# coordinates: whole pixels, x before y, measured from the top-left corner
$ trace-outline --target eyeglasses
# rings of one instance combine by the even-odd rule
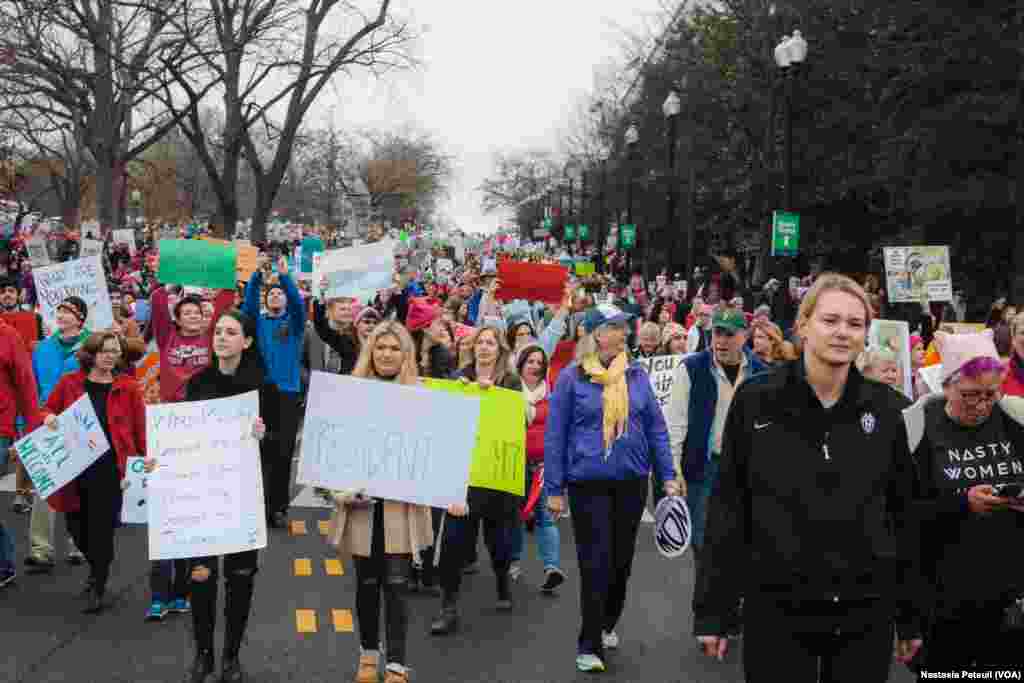
[[[969,406],[976,406],[982,403],[994,403],[998,401],[1002,398],[1002,390],[998,389],[983,391],[964,391],[956,389],[962,401]]]
[[[112,356],[121,356],[123,352],[119,349],[115,349],[103,348],[97,353],[104,354]]]

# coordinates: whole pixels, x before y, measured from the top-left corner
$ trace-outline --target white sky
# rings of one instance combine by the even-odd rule
[[[491,171],[494,152],[542,148],[560,151],[560,132],[567,127],[577,102],[593,89],[595,68],[621,59],[622,29],[639,30],[660,14],[661,0],[402,0],[397,11],[427,29],[418,50],[424,66],[416,73],[390,74],[380,81],[366,79],[340,80],[324,92],[305,122],[316,126],[317,117],[331,117],[339,127],[400,127],[408,122],[435,133],[455,160],[457,171],[450,197],[442,208],[463,230],[492,233],[503,220],[500,214],[484,215],[480,209],[481,195],[476,189]]]

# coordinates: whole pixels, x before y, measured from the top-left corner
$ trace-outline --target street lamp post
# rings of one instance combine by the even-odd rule
[[[600,164],[601,182],[599,209],[597,224],[597,243],[596,247],[597,261],[597,272],[603,274],[605,262],[605,256],[604,251],[606,239],[606,219],[605,221],[606,211],[605,205],[607,182],[607,162],[610,156],[610,151],[607,146],[602,145],[598,152],[598,156]]]
[[[634,149],[639,141],[639,131],[635,124],[631,124],[625,133],[624,138],[627,147],[626,160],[626,168],[627,178],[626,189],[627,193],[626,220],[626,225],[633,225],[633,216],[632,212],[633,206],[633,169],[632,165]],[[634,246],[626,253],[626,264],[627,276],[631,276],[632,272],[632,251],[635,246],[635,241]],[[619,234],[619,241],[621,245],[622,233],[622,229],[620,225]]]
[[[788,211],[793,210],[792,168],[792,102],[793,88],[792,84],[797,71],[806,58],[808,47],[799,30],[794,30],[792,35],[784,39],[775,47],[774,56],[777,65],[782,73],[784,84],[785,117],[784,134],[784,208]]]
[[[580,177],[581,169],[580,163],[575,159],[571,159],[564,165],[564,175],[568,183],[569,193],[568,197],[569,201],[567,211],[567,217],[569,222],[574,225],[577,231],[578,227],[574,211],[574,189],[576,180]],[[566,240],[566,245],[571,256],[574,255],[573,245]],[[579,233],[574,233],[574,236]]]
[[[676,191],[676,179],[675,166],[677,139],[678,119],[681,109],[681,99],[674,88],[669,93],[664,102],[662,109],[667,122],[668,152],[668,183],[666,221],[666,233],[673,244],[676,244],[671,234],[671,227],[674,223]],[[671,263],[671,248],[669,262]]]

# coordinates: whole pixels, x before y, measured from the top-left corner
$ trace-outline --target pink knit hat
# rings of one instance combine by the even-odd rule
[[[989,358],[1001,363],[1001,359],[994,344],[994,333],[992,329],[988,329],[981,333],[961,334],[951,334],[941,331],[935,333],[935,342],[942,360],[942,379],[944,383],[967,364],[972,361],[979,358]]]

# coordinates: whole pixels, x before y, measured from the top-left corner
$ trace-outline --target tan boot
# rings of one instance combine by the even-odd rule
[[[409,679],[408,672],[400,673],[388,670],[385,673],[384,683],[408,683]]]
[[[360,657],[358,670],[353,683],[379,683],[378,657],[374,655],[365,654]]]

